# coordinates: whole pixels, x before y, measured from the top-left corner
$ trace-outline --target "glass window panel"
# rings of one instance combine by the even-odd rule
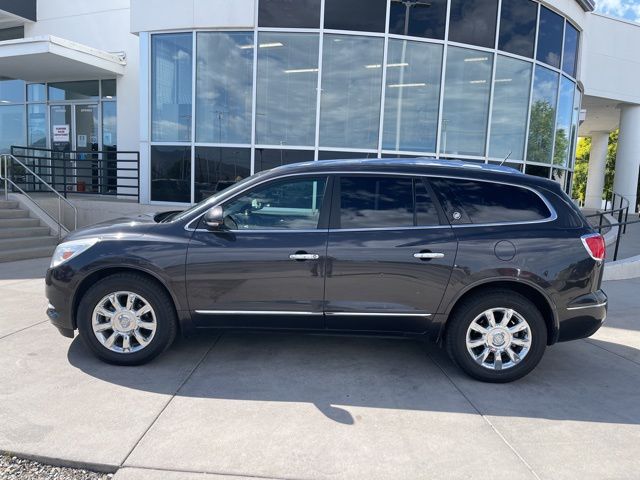
[[[423,226],[437,225],[440,223],[438,213],[435,205],[428,191],[424,182],[422,179],[416,178],[414,181],[415,201],[416,225]]]
[[[313,229],[317,228],[324,197],[327,177],[308,177],[294,180],[282,180],[259,186],[224,205],[225,221],[225,226],[233,230],[294,229]]]
[[[569,163],[569,158],[571,143],[571,127],[573,112],[573,105],[575,89],[575,83],[562,75],[561,79],[555,136],[554,165],[566,167]]]
[[[412,1],[404,0],[391,0],[390,7],[389,33],[394,34],[440,39],[444,39],[447,7],[447,0]]]
[[[314,151],[310,150],[269,149],[256,148],[255,153],[255,173],[265,170],[271,169],[282,165],[310,161],[314,161]]]
[[[489,157],[505,158],[511,152],[510,158],[516,160],[524,160],[524,154],[532,70],[532,63],[502,56],[498,56],[495,76]]]
[[[411,178],[374,177],[370,176],[340,177],[340,223],[339,227],[344,229],[355,228],[409,227],[414,225],[414,210]]]
[[[577,60],[579,43],[579,31],[567,21],[565,27],[565,32],[562,67],[563,71],[573,77],[576,77]]]
[[[31,102],[46,102],[46,86],[43,84],[27,84],[27,100]]]
[[[274,45],[269,48],[259,48],[258,53],[256,129],[256,143],[261,144],[313,146],[315,142],[315,127],[317,96],[319,34],[295,33],[263,33],[259,34],[259,45]]]
[[[0,153],[10,153],[10,147],[14,145],[17,146],[25,146],[25,105],[0,105]]]
[[[447,197],[447,203],[457,204],[469,219],[469,223],[479,224],[509,222],[535,221],[550,217],[551,213],[545,203],[537,194],[530,190],[516,186],[497,183],[457,179],[434,179],[433,182],[440,194]]]
[[[48,83],[49,99],[51,101],[75,100],[94,99],[99,98],[99,85],[97,80],[95,81],[82,81],[50,83]]]
[[[558,74],[544,67],[536,66],[530,118],[527,158],[528,161],[543,163],[551,163],[555,125],[555,119],[558,84]]]
[[[11,103],[19,103],[24,102],[25,98],[25,82],[21,80],[0,80],[0,105]]]
[[[436,152],[437,125],[442,61],[442,45],[390,39],[388,44],[383,137],[383,149],[396,150]]]
[[[191,148],[184,146],[151,146],[151,201],[158,201],[191,203],[191,191],[190,187],[191,171]]]
[[[559,15],[544,7],[541,7],[540,16],[540,20],[538,36],[537,59],[559,69],[562,50],[562,43],[564,23],[564,19]]]
[[[381,95],[383,38],[336,35],[327,33],[324,40],[320,122],[320,146],[332,147],[376,149],[378,145],[379,119]]]
[[[245,32],[206,32],[197,34],[196,110],[196,141],[218,143],[251,143],[251,113],[253,70],[253,33]]]
[[[330,151],[318,151],[318,160],[350,159],[368,159],[377,158],[377,153],[365,152],[352,152]]]
[[[247,148],[217,147],[196,147],[195,154],[195,201],[198,202],[228,187],[250,175],[251,157],[251,150]]]
[[[350,30],[376,32],[384,32],[386,19],[386,0],[325,0],[324,25],[325,29]]]
[[[484,155],[487,125],[493,54],[485,52],[455,47],[449,47],[447,57],[447,65],[441,133],[441,152],[460,155]]]
[[[578,136],[578,131],[580,114],[581,104],[581,93],[579,89],[575,87],[574,97],[572,118],[571,133],[571,144],[569,158],[569,164],[566,166],[571,169],[574,167],[575,157],[577,146],[576,144]]]
[[[27,107],[28,112],[27,119],[27,142],[29,146],[43,148],[47,148],[47,138],[46,134],[47,130],[46,111],[46,105],[42,104],[32,104]]]
[[[567,170],[554,168],[551,172],[551,179],[555,181],[560,184],[563,190],[566,191],[567,189],[566,181],[567,179]]]
[[[102,114],[103,120],[102,124],[103,134],[103,150],[117,150],[117,106],[116,102],[103,102],[102,107]]]
[[[534,54],[536,28],[538,7],[538,3],[530,0],[510,0],[502,2],[501,9],[501,13],[499,43],[499,49],[515,54],[532,58]]]
[[[545,178],[549,178],[550,170],[550,168],[536,165],[526,165],[525,170],[526,174],[540,177]]]
[[[498,0],[451,0],[450,22],[449,29],[449,40],[452,41],[492,48],[495,46],[495,37],[497,18]]]
[[[111,99],[116,97],[116,79],[109,79],[107,80],[101,80],[101,87],[102,89],[101,94],[103,98]]]
[[[192,91],[192,33],[181,33],[179,34],[152,35],[152,61],[151,84],[152,114],[152,141],[191,141]]]
[[[263,27],[302,28],[320,28],[320,10],[321,0],[260,0],[259,7],[258,26]]]
[[[24,26],[5,28],[0,29],[0,41],[19,39],[24,38]]]

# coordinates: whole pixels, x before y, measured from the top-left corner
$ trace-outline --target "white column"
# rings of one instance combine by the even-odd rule
[[[630,201],[631,205],[630,211],[636,211],[637,201],[637,192],[640,169],[640,105],[622,105],[621,109],[620,126],[613,191],[616,193],[625,197]]]
[[[608,141],[610,132],[606,131],[600,132],[593,132],[591,136],[591,148],[589,160],[587,183],[585,197],[585,208],[592,209],[599,209],[601,208],[605,179],[606,160],[608,148]]]

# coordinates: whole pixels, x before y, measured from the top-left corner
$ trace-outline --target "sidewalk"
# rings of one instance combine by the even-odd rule
[[[509,473],[510,478],[567,479],[636,478],[640,467],[640,325],[637,314],[640,279],[605,283],[611,306],[608,322],[593,338],[550,347],[539,368],[523,380],[509,385],[481,384],[462,375],[436,346],[413,340],[319,335],[255,333],[204,334],[180,341],[162,357],[148,365],[132,368],[109,366],[93,358],[78,339],[63,338],[44,319],[43,275],[48,259],[1,265],[0,279],[0,449],[61,464],[86,466],[116,472],[115,480],[273,478],[294,479],[475,478],[491,470]]]

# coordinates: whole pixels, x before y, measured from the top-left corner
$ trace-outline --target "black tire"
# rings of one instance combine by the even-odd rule
[[[84,342],[96,356],[109,363],[120,365],[138,365],[143,364],[151,360],[168,348],[174,341],[177,331],[177,319],[173,301],[163,288],[155,281],[137,273],[117,273],[104,278],[99,281],[88,290],[81,299],[77,311],[77,323],[80,336]],[[94,309],[103,297],[117,291],[130,291],[146,299],[155,312],[156,324],[155,333],[149,343],[138,351],[121,353],[110,350],[98,340],[92,326],[92,316]]]
[[[448,324],[445,341],[446,350],[451,359],[466,373],[473,378],[486,382],[497,383],[506,383],[522,378],[533,370],[540,361],[545,351],[547,342],[547,330],[545,322],[539,310],[533,303],[523,296],[515,292],[503,289],[482,292],[465,299],[457,306]],[[526,320],[530,328],[531,336],[531,345],[526,355],[517,363],[511,367],[500,370],[489,369],[476,362],[467,349],[467,332],[473,320],[484,312],[493,308],[508,308],[513,310]]]

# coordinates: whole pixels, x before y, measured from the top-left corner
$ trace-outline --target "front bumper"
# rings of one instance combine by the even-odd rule
[[[69,282],[71,270],[63,266],[61,267],[48,269],[45,278],[45,293],[49,303],[46,312],[47,316],[52,324],[56,327],[63,336],[73,338],[75,328],[73,316],[73,297],[74,287],[73,282]]]
[[[601,290],[576,298],[564,309],[563,316],[560,322],[559,341],[565,341],[586,338],[594,334],[603,324],[606,319],[608,304],[608,299],[606,294]]]

